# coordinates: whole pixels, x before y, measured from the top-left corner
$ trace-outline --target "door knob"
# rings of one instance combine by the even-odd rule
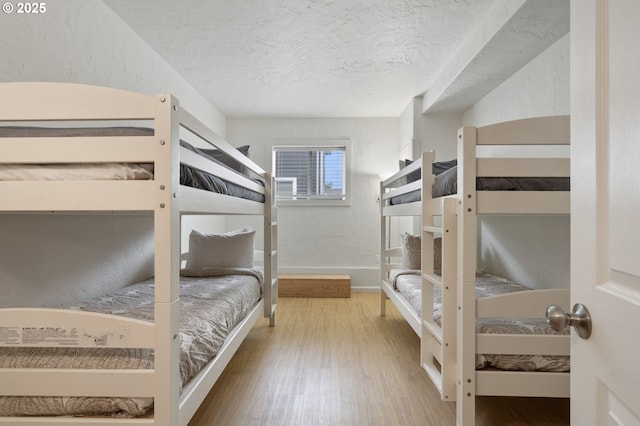
[[[546,311],[547,322],[555,331],[561,331],[568,326],[573,326],[578,334],[578,336],[584,339],[590,338],[592,327],[591,317],[587,307],[579,303],[574,305],[572,313],[565,313],[563,309],[556,305],[549,306]]]

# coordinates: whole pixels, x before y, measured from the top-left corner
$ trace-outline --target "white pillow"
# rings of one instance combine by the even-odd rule
[[[254,244],[255,230],[250,228],[244,228],[242,229],[220,234],[204,234],[194,230],[191,233],[189,239],[189,251],[186,262],[185,269],[200,269],[209,267],[228,267],[253,268]]]

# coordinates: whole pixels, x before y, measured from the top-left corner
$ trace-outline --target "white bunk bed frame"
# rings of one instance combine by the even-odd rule
[[[256,321],[263,315],[274,325],[277,300],[277,226],[271,176],[235,149],[183,108],[173,96],[164,94],[153,96],[101,87],[59,83],[0,83],[0,122],[54,121],[62,124],[83,121],[152,121],[156,134],[146,137],[1,138],[2,163],[101,163],[105,162],[154,163],[154,179],[144,181],[0,181],[0,213],[94,212],[105,211],[127,214],[151,213],[154,221],[155,322],[147,322],[109,315],[69,310],[26,308],[0,309],[0,327],[60,327],[66,330],[74,328],[106,332],[127,330],[126,336],[108,342],[109,347],[153,348],[155,355],[155,368],[151,370],[7,369],[0,369],[3,395],[70,395],[154,397],[153,416],[140,418],[0,417],[1,424],[40,425],[90,424],[95,425],[186,425]],[[214,359],[179,392],[179,326],[180,214],[243,214],[264,216],[264,296],[245,319],[233,330]],[[265,195],[264,204],[179,185],[179,163],[195,167]],[[179,146],[180,128],[186,129],[214,147],[227,153],[264,179],[265,187],[208,161]],[[81,340],[76,347],[93,347],[92,342]]]
[[[390,199],[422,188],[423,178],[407,184],[403,183],[409,174],[414,173],[420,169],[421,163],[417,161],[403,168],[388,179],[381,182],[380,189],[381,228],[380,233],[381,237],[380,248],[381,257],[380,270],[380,316],[386,316],[386,298],[390,299],[418,336],[421,336],[421,321],[414,309],[403,296],[394,289],[388,273],[393,269],[400,269],[403,265],[398,261],[402,256],[402,247],[390,247],[390,225],[391,217],[406,216],[417,217],[421,215],[422,205],[420,201],[395,205],[388,205]]]
[[[483,127],[462,127],[458,133],[458,191],[455,196],[432,198],[430,185],[423,186],[428,193],[423,193],[423,297],[422,302],[423,321],[421,357],[422,365],[440,392],[443,400],[457,401],[457,425],[475,425],[475,396],[518,396],[569,397],[569,373],[509,371],[491,369],[475,370],[475,358],[477,353],[569,355],[569,336],[545,335],[516,335],[476,334],[476,318],[484,317],[543,318],[547,305],[556,304],[569,308],[569,289],[550,289],[519,292],[484,298],[476,300],[475,293],[477,262],[477,214],[562,215],[569,214],[569,191],[476,191],[476,177],[515,177],[520,176],[569,177],[569,158],[476,158],[476,146],[485,145],[569,145],[569,118],[565,116],[551,116],[511,121]],[[429,268],[433,265],[432,239],[435,232],[443,234],[443,280],[435,279]],[[432,294],[434,284],[442,288],[443,322],[441,328],[431,320]],[[456,283],[445,278],[444,273],[453,267],[456,271]],[[457,247],[452,251],[458,255],[445,255],[445,247]],[[442,226],[436,226],[433,219],[442,216]]]

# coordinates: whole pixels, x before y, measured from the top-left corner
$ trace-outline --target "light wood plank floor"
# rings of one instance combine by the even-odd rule
[[[419,339],[391,303],[387,303],[387,317],[379,317],[378,295],[374,293],[354,293],[350,299],[279,298],[277,327],[269,328],[267,320],[261,320],[254,327],[192,420],[190,426],[221,425],[225,426],[270,425],[284,426],[345,425],[407,425],[446,426],[455,424],[455,404],[442,401],[426,374],[419,366]],[[516,425],[569,425],[569,403],[568,399],[480,397],[477,404],[477,426]]]

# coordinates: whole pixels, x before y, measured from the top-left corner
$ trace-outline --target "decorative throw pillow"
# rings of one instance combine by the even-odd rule
[[[239,162],[218,149],[202,149],[200,150],[210,157],[220,162],[244,175],[248,174],[248,169],[243,165]],[[236,148],[241,153],[249,159],[249,153],[250,145],[245,145],[240,147]]]
[[[438,175],[450,169],[455,166],[457,166],[457,159],[441,162],[434,162],[432,165],[432,174],[437,175]]]
[[[405,269],[421,269],[421,240],[420,236],[415,236],[408,233],[404,233],[401,235],[402,245],[402,267]]]
[[[189,239],[189,251],[186,262],[185,269],[199,269],[209,267],[228,267],[249,268],[253,267],[254,248],[255,230],[250,228],[245,228],[221,234],[204,234],[194,230],[191,233]]]
[[[418,169],[406,175],[407,183],[409,183],[414,182],[421,179],[421,171],[422,170]],[[408,159],[404,159],[404,166],[402,166],[402,161],[401,164],[401,168],[408,166],[413,163],[413,160]]]
[[[442,238],[434,238],[434,264],[433,266],[434,274],[441,276],[442,274],[442,266],[441,268],[442,260]]]

